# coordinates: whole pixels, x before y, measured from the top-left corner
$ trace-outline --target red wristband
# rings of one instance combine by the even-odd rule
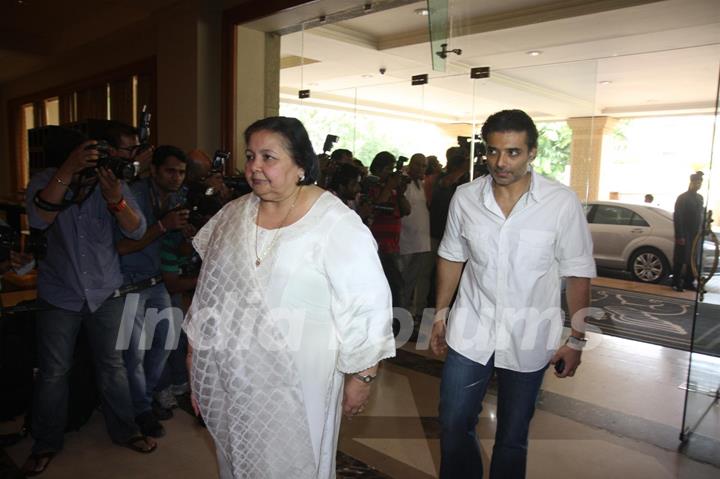
[[[120,198],[122,199],[116,203],[112,203],[108,202],[107,205],[108,209],[113,213],[118,213],[128,207],[127,203],[124,198]]]

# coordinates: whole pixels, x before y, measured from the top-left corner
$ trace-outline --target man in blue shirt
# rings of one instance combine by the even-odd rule
[[[38,296],[45,309],[36,315],[38,367],[32,416],[32,434],[35,441],[31,455],[23,466],[23,471],[28,477],[43,472],[54,455],[62,448],[68,402],[68,377],[78,332],[84,323],[92,349],[103,412],[110,437],[116,443],[143,453],[153,452],[156,442],[141,435],[134,421],[126,373],[121,354],[114,346],[122,315],[123,299],[113,297],[113,292],[123,284],[119,259],[115,246],[113,231],[116,224],[126,237],[138,239],[146,232],[146,222],[129,188],[108,169],[95,167],[99,156],[96,140],[84,141],[81,136],[64,143],[64,147],[53,152],[60,168],[49,168],[34,176],[27,187],[27,210],[30,226],[46,231],[48,247],[46,258],[39,262]],[[111,144],[110,155],[130,159],[134,156],[138,142],[135,128],[116,122],[109,122],[102,136]],[[46,156],[50,157],[51,148],[46,148]]]
[[[131,187],[140,209],[146,218],[149,226],[142,238],[122,238],[121,230],[117,232],[118,240],[117,244],[125,285],[140,285],[143,289],[127,295],[121,332],[118,338],[118,348],[125,350],[124,354],[136,422],[144,435],[161,438],[166,432],[159,421],[173,416],[171,411],[152,407],[153,394],[171,350],[175,348],[178,342],[182,311],[173,307],[166,287],[161,281],[161,263],[160,254],[163,238],[166,234],[178,235],[188,224],[189,211],[180,207],[182,199],[179,193],[185,178],[187,159],[184,151],[172,146],[160,146],[154,151],[150,171],[152,176],[133,183]]]

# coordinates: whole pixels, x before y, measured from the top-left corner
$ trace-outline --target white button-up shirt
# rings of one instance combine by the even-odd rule
[[[429,211],[427,205],[423,180],[417,186],[413,180],[408,185],[406,191],[405,196],[411,207],[411,213],[401,219],[402,224],[399,242],[400,255],[403,255],[430,251],[431,247],[430,236],[430,222]]]
[[[562,277],[596,277],[592,241],[582,206],[574,192],[563,185],[532,172],[530,190],[519,199],[507,219],[496,202],[492,189],[492,179],[489,175],[458,187],[451,203],[445,233],[438,251],[439,256],[449,261],[466,262],[456,300],[450,313],[446,338],[449,346],[459,353],[483,365],[495,354],[494,366],[521,372],[534,372],[546,366],[557,348],[562,332],[562,316],[560,306]]]

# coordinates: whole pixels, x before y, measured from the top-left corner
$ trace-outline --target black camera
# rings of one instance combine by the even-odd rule
[[[149,144],[150,134],[150,126],[151,114],[147,110],[147,105],[143,105],[140,119],[138,129],[138,136],[141,147],[144,147]]]
[[[234,196],[238,197],[253,191],[244,175],[235,175],[233,176],[224,176],[223,181],[229,189],[233,190]],[[231,153],[227,151],[217,150],[213,157],[211,165],[211,173],[225,173],[227,164],[229,163],[231,157]]]
[[[8,259],[11,251],[21,251],[21,235],[9,225],[0,224],[0,260],[4,261]],[[31,227],[30,234],[26,239],[24,251],[31,254],[38,260],[42,259],[46,256],[47,250],[47,240],[43,231]]]
[[[329,133],[326,137],[323,147],[323,153],[327,154],[331,151],[335,143],[339,140],[339,136],[330,134]]]
[[[200,184],[192,184],[185,188],[181,191],[179,204],[169,211],[184,209],[189,210],[188,222],[193,225],[196,229],[200,229],[207,221],[211,217],[219,211],[223,205],[222,201],[219,196],[212,188],[208,188]]]
[[[228,151],[217,150],[214,155],[212,161],[211,167],[211,171],[215,173],[219,172],[224,174],[226,170],[226,166],[229,162],[232,154]]]
[[[138,162],[115,156],[112,155],[112,147],[107,141],[101,140],[94,145],[89,145],[84,149],[89,150],[94,149],[98,151],[99,157],[96,166],[98,168],[104,167],[112,171],[116,178],[127,182],[131,181],[137,177],[139,168]],[[92,176],[96,174],[94,168],[89,168],[85,170],[85,176]]]
[[[180,265],[180,276],[187,277],[194,277],[198,276],[201,268],[202,262],[201,258],[198,253],[194,251],[192,255],[187,262]]]

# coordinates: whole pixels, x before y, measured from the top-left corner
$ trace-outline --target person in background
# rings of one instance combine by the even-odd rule
[[[106,168],[96,168],[100,153],[95,140],[84,141],[83,136],[72,130],[67,130],[68,141],[58,148],[46,145],[46,157],[58,163],[60,167],[46,169],[32,177],[28,186],[26,208],[30,227],[47,231],[47,255],[39,262],[37,286],[39,302],[43,309],[36,314],[36,327],[38,371],[35,382],[31,429],[34,440],[32,452],[20,470],[26,477],[43,473],[55,455],[62,449],[68,410],[68,377],[80,328],[84,324],[92,348],[95,368],[107,430],[113,442],[141,453],[153,452],[157,445],[154,440],[143,435],[135,423],[127,376],[121,353],[116,347],[116,337],[121,324],[124,299],[113,294],[122,284],[122,275],[113,232],[116,225],[124,237],[138,241],[146,232],[146,221],[130,188]],[[110,155],[130,160],[139,142],[135,128],[118,122],[108,122],[102,137],[111,143]]]
[[[442,172],[442,166],[435,155],[427,156],[427,167],[424,180],[424,189],[428,207],[429,209],[432,199],[432,193],[435,182]]]
[[[699,260],[699,250],[697,257],[692,258],[692,246],[698,233],[703,230],[704,201],[702,196],[697,193],[703,185],[703,171],[698,171],[690,176],[690,182],[687,191],[678,196],[675,205],[673,216],[675,238],[672,288],[680,293],[686,289],[696,290],[695,283],[695,278],[692,271],[692,262]]]
[[[370,229],[378,244],[378,252],[381,263],[392,292],[393,306],[402,307],[403,289],[403,281],[400,269],[399,255],[400,251],[399,244],[401,229],[401,218],[411,213],[411,207],[405,196],[407,184],[402,174],[394,171],[396,160],[395,156],[385,150],[375,156],[370,167],[370,173],[378,180],[368,188],[367,202],[371,207],[371,214],[368,220]]]
[[[125,285],[133,285],[134,291],[127,296],[122,336],[117,342],[126,348],[123,354],[128,375],[136,422],[145,435],[158,438],[165,435],[165,429],[159,421],[172,418],[172,412],[161,407],[153,407],[153,393],[171,350],[167,343],[175,344],[174,338],[169,336],[169,331],[175,332],[174,324],[180,325],[180,317],[175,317],[169,294],[162,280],[160,268],[160,251],[163,239],[167,234],[177,234],[188,225],[189,210],[183,207],[180,191],[185,179],[187,160],[185,153],[177,147],[165,145],[155,149],[150,169],[151,175],[132,184],[132,190],[149,225],[142,238],[135,240],[118,237],[117,244]]]
[[[652,204],[654,201],[654,196],[651,194],[646,194],[644,197],[644,203],[648,204]]]
[[[430,286],[430,280],[429,276],[432,270],[433,262],[430,240],[430,220],[423,182],[427,168],[427,159],[423,154],[417,153],[410,158],[408,169],[408,175],[410,179],[405,195],[410,205],[411,213],[401,219],[401,230],[399,244],[401,269],[403,278],[403,298],[402,307],[408,310],[414,318],[418,318],[422,313],[425,307]]]

